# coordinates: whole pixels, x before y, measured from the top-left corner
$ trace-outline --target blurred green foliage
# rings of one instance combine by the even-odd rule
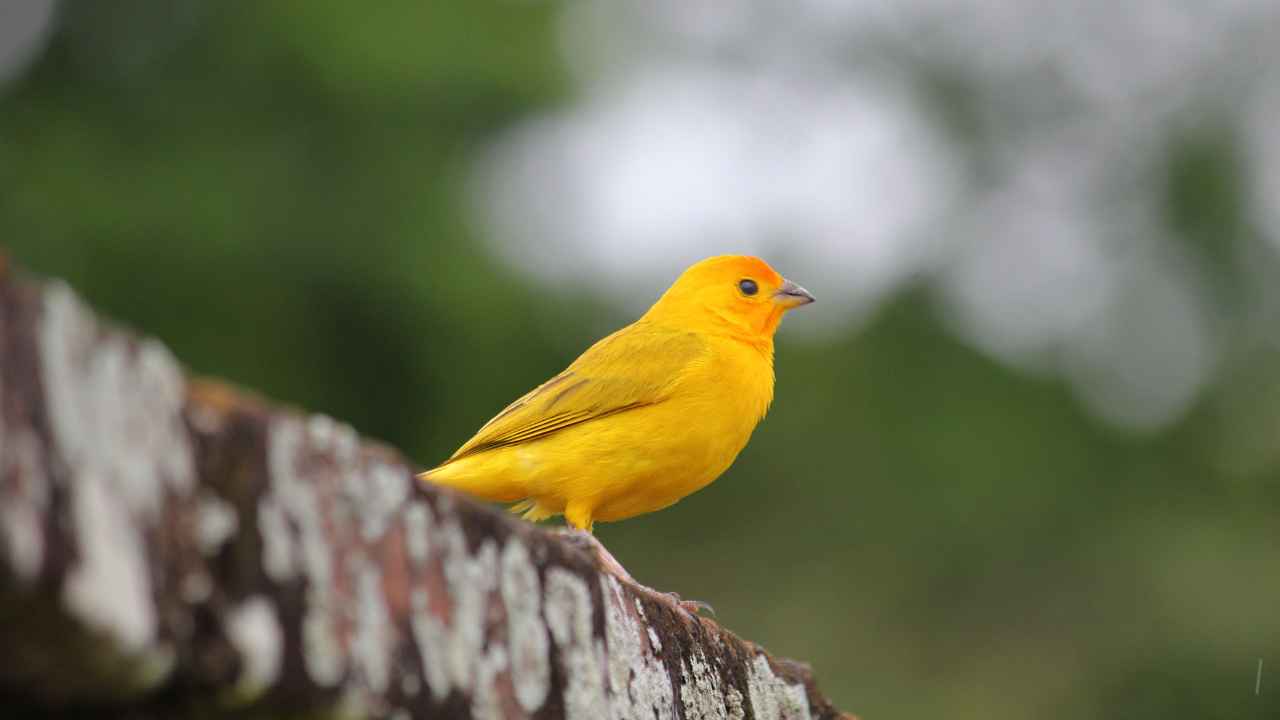
[[[0,98],[0,238],[22,265],[68,280],[96,306],[164,340],[195,372],[220,375],[285,401],[334,415],[430,464],[444,457],[505,403],[563,367],[596,337],[629,319],[578,289],[537,286],[490,257],[468,218],[468,171],[478,149],[514,122],[565,100],[572,88],[558,59],[555,6],[541,3],[131,2],[67,4],[50,47]],[[1117,435],[1086,415],[1059,381],[1016,374],[950,339],[927,292],[903,294],[860,332],[830,341],[779,339],[777,404],[733,469],[711,488],[666,511],[597,530],[638,579],[712,603],[732,630],[815,666],[822,687],[843,707],[867,717],[1275,717],[1280,714],[1280,675],[1264,675],[1262,696],[1253,695],[1257,659],[1280,668],[1280,457],[1276,453],[1280,397],[1274,350],[1250,354],[1189,418],[1157,437]],[[1213,133],[1189,136],[1170,152],[1169,214],[1227,290],[1233,276],[1213,240],[1240,234],[1241,187],[1231,181],[1240,150]],[[968,115],[942,86],[939,112]]]

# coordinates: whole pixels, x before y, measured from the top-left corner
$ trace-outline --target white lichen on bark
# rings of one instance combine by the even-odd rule
[[[256,595],[249,598],[231,611],[225,619],[225,634],[238,653],[241,665],[235,688],[236,699],[243,702],[251,701],[275,684],[279,676],[283,655],[283,632],[273,604],[268,598]]]
[[[674,692],[669,674],[657,654],[662,650],[645,631],[643,612],[638,604],[630,603],[617,578],[601,575],[600,581],[605,617],[605,632],[608,654],[608,670],[611,699],[610,705],[611,717],[617,720],[642,717],[657,720],[671,720],[675,717]]]
[[[146,561],[146,547],[123,502],[105,488],[105,481],[95,473],[85,473],[74,487],[71,514],[80,550],[79,560],[64,584],[63,598],[69,609],[85,623],[111,634],[125,652],[138,652],[147,648],[155,636],[157,621],[151,595],[152,589]]]
[[[443,535],[440,543],[444,553],[444,574],[451,602],[448,626],[443,634],[447,641],[444,652],[435,656],[444,662],[449,672],[450,684],[461,689],[470,689],[485,645],[485,627],[490,601],[490,594],[496,590],[498,581],[496,544],[491,540],[484,540],[473,556],[468,552],[465,534],[460,524],[453,518],[438,526]]]
[[[206,555],[214,555],[224,543],[231,539],[237,530],[239,523],[234,506],[210,494],[201,498],[198,507],[196,534],[197,541],[202,552]]]
[[[403,518],[406,547],[411,565],[416,569],[423,569],[428,561],[430,549],[429,536],[431,528],[431,510],[426,504],[420,501],[413,501],[404,510]]]
[[[504,647],[499,644],[493,644],[484,651],[475,667],[475,673],[470,708],[472,720],[504,720],[507,716],[504,710],[503,695],[498,686],[498,678],[508,670],[508,658]]]
[[[0,413],[0,473],[13,480],[0,507],[0,544],[4,549],[8,562],[18,579],[26,583],[35,580],[43,563],[45,555],[45,535],[41,525],[49,507],[50,488],[41,456],[42,447],[38,438],[28,430],[20,428],[5,428]]]
[[[278,583],[288,582],[296,576],[297,564],[293,551],[293,543],[287,519],[281,506],[272,495],[266,495],[259,501],[257,511],[257,526],[262,542],[262,566],[269,578]]]
[[[523,710],[529,713],[537,711],[545,702],[550,689],[550,669],[548,633],[542,618],[540,581],[537,570],[523,541],[513,536],[506,543],[501,556],[501,595],[506,612],[508,645],[511,658],[511,678],[516,699]]]
[[[593,636],[593,609],[589,586],[580,576],[558,567],[551,567],[546,574],[544,596],[545,618],[552,637],[558,647],[566,683],[563,693],[566,720],[597,720],[608,716],[609,710],[606,700],[604,683],[606,670],[603,644]]]
[[[426,543],[440,552],[448,595],[439,604],[448,606],[447,618],[434,613],[425,589],[416,588],[411,620],[414,636],[423,659],[424,674],[430,692],[441,701],[454,689],[468,691],[472,689],[478,665],[482,660],[485,641],[485,622],[491,594],[498,585],[497,552],[494,541],[485,541],[473,556],[468,550],[465,534],[456,520],[451,518],[443,522],[425,522],[430,538]]]
[[[296,418],[284,417],[275,421],[269,429],[268,455],[271,484],[270,490],[260,502],[259,519],[268,521],[258,527],[263,536],[264,564],[275,578],[289,579],[299,573],[306,579],[306,604],[302,626],[305,665],[311,679],[320,686],[331,687],[339,683],[346,669],[345,654],[337,636],[334,598],[332,549],[323,524],[329,520],[319,501],[315,478],[301,475],[300,462],[302,453],[309,450],[304,424]],[[311,438],[327,438],[327,425],[311,422]]]
[[[37,348],[53,453],[69,474],[64,478],[71,492],[71,517],[80,555],[63,588],[63,599],[70,611],[84,622],[116,638],[126,653],[151,649],[157,623],[144,531],[158,523],[166,494],[187,495],[194,485],[194,462],[181,417],[184,381],[176,362],[161,345],[146,340],[133,347],[121,334],[101,334],[94,318],[65,285],[53,284],[45,289],[37,335]],[[165,651],[159,648],[143,666],[149,675],[163,676]],[[138,678],[149,683],[160,678]]]
[[[685,720],[743,720],[744,714],[741,701],[741,695],[736,688],[730,687],[727,694],[722,688],[719,674],[701,651],[694,651],[686,664],[681,667],[682,684],[680,690],[681,699],[685,714]]]
[[[403,467],[394,467],[382,462],[374,462],[368,472],[351,475],[356,480],[351,484],[351,491],[362,509],[361,526],[362,537],[367,542],[375,541],[383,536],[391,522],[396,518],[409,496],[410,479]]]
[[[748,677],[748,685],[751,704],[757,720],[811,720],[807,695],[803,685],[790,684],[775,675],[767,659],[762,655],[757,655],[753,660]]]
[[[446,596],[433,599],[426,586],[415,586],[411,592],[410,626],[423,663],[422,670],[428,691],[439,701],[454,691],[470,692],[473,717],[482,717],[498,712],[499,682],[508,675],[518,704],[529,714],[542,707],[548,695],[550,682],[548,645],[540,611],[541,602],[537,572],[522,541],[514,537],[507,540],[500,554],[495,540],[484,540],[474,553],[468,550],[466,537],[455,518],[437,522],[429,505],[414,502],[404,514],[405,545],[409,561],[419,574],[430,570],[430,551],[437,553]],[[499,602],[506,616],[506,644],[485,641],[492,603]]]
[[[369,560],[361,558],[358,562],[355,569],[357,588],[355,619],[355,634],[352,642],[351,653],[355,667],[361,674],[369,689],[378,694],[385,694],[391,682],[391,656],[395,639],[381,584],[381,577],[378,566]]]
[[[430,607],[429,595],[425,588],[413,588],[411,595],[411,632],[420,652],[423,677],[428,689],[437,702],[447,697],[450,686],[450,678],[443,661],[444,655],[434,656],[430,654],[432,650],[448,650],[448,637],[445,631],[445,625],[434,617]]]

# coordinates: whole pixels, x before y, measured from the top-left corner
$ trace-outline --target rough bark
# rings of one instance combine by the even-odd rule
[[[288,411],[217,383],[190,380],[164,346],[101,321],[64,284],[20,278],[0,255],[0,648],[0,704],[46,714],[112,713],[136,717],[304,714],[432,718],[523,718],[786,719],[843,717],[816,691],[808,668],[770,655],[705,618],[691,618],[664,601],[601,572],[592,556],[555,534],[452,493],[415,483],[411,465],[393,450],[362,440],[350,427],[327,417]]]

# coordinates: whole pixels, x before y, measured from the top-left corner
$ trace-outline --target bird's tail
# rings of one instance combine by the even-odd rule
[[[419,480],[456,489],[465,493],[488,501],[508,503],[523,499],[526,495],[523,487],[517,482],[513,482],[502,473],[471,461],[473,458],[462,458],[442,465],[417,475]]]

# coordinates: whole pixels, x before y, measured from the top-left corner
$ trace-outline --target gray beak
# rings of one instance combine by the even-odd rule
[[[773,300],[777,303],[785,307],[789,308],[807,304],[815,301],[814,296],[807,290],[790,280],[786,280],[780,288],[774,293]]]

